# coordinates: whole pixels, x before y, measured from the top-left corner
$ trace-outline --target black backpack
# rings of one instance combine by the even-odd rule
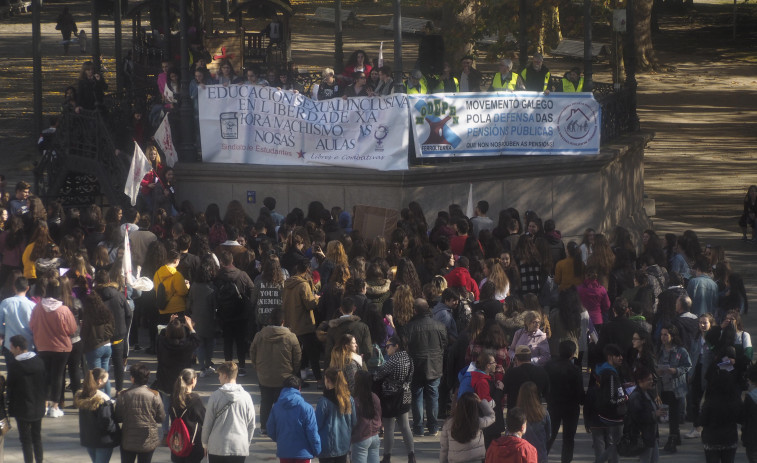
[[[161,281],[156,288],[156,307],[159,311],[163,311],[167,307],[169,300],[164,284]]]
[[[595,410],[600,421],[606,424],[617,425],[622,424],[625,416],[628,410],[628,404],[629,398],[617,374],[606,372],[600,375],[595,375],[597,382],[595,393],[594,401]],[[611,382],[611,375],[616,380]]]
[[[236,284],[232,280],[225,279],[217,281],[215,295],[215,309],[217,316],[221,321],[236,320],[243,319],[246,305],[246,297],[240,291]]]

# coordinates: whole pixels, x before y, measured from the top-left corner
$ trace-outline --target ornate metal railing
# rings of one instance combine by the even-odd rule
[[[51,149],[46,151],[34,171],[37,194],[46,201],[52,199],[61,199],[68,204],[82,204],[91,203],[94,196],[101,194],[107,197],[111,204],[121,204],[124,198],[123,189],[130,159],[126,154],[118,151],[114,142],[115,126],[107,120],[104,109],[90,110],[81,109],[78,113],[66,108],[61,115]]]

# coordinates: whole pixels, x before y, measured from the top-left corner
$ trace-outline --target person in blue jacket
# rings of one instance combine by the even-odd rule
[[[300,378],[290,375],[282,384],[282,390],[270,413],[266,426],[267,433],[272,440],[277,443],[277,457],[282,460],[286,459],[309,460],[321,454],[321,440],[315,414],[311,405],[302,398],[300,391],[302,383]]]
[[[350,395],[346,380],[341,370],[334,368],[329,368],[324,373],[324,381],[325,389],[323,395],[319,400],[315,411],[322,447],[319,456],[320,463],[346,463],[347,454],[350,450],[352,430],[357,425],[357,419],[354,401]]]

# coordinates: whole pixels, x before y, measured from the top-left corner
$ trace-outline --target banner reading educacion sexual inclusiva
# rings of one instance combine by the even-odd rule
[[[304,95],[269,87],[246,85],[211,85],[199,90],[199,114],[203,162],[281,165],[323,165],[364,168],[379,170],[408,170],[407,156],[409,140],[408,101],[406,95],[366,98],[333,99],[322,101],[314,101]]]
[[[600,148],[601,108],[590,93],[553,93],[549,95],[534,92],[480,93],[425,95],[408,95],[409,103],[417,156],[426,158],[437,157],[518,155],[597,154]]]

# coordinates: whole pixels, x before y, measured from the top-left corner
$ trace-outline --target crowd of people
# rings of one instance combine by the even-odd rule
[[[26,463],[43,461],[42,420],[62,417],[69,389],[79,413],[80,439],[94,463],[109,461],[116,446],[123,462],[147,462],[164,438],[175,462],[244,461],[256,428],[276,442],[281,461],[375,462],[391,463],[396,428],[400,431],[409,463],[415,463],[415,437],[438,437],[441,463],[487,460],[545,462],[562,427],[561,462],[571,462],[581,411],[598,461],[617,461],[619,455],[639,455],[642,461],[658,461],[658,423],[667,423],[670,432],[662,451],[676,452],[683,439],[700,438],[707,461],[733,462],[739,443],[738,424],[750,462],[757,458],[757,370],[751,367],[754,348],[740,318],[749,311],[743,280],[732,269],[722,247],[702,245],[694,231],[660,237],[652,230],[644,231],[637,248],[628,230],[617,226],[609,237],[587,228],[580,242],[564,241],[555,221],[509,207],[490,218],[488,201],[480,200],[469,218],[456,203],[437,213],[431,225],[419,202],[409,203],[389,236],[366,236],[352,226],[351,212],[314,202],[281,214],[273,197],[266,197],[256,219],[235,199],[222,211],[216,203],[198,213],[189,201],[176,205],[167,175],[155,151],[154,169],[145,177],[137,208],[91,206],[66,210],[58,203],[44,204],[20,181],[7,205],[8,219],[0,238],[0,327],[8,377],[0,381],[0,425],[7,416],[15,418]],[[197,380],[217,373],[221,386],[205,401],[196,394]],[[258,377],[260,404],[236,380],[252,368]],[[154,381],[146,364],[126,362],[134,350],[157,357]],[[303,387],[323,391],[315,409],[300,394]],[[216,340],[222,343],[223,362],[214,363]],[[143,278],[130,278],[128,261]]]

